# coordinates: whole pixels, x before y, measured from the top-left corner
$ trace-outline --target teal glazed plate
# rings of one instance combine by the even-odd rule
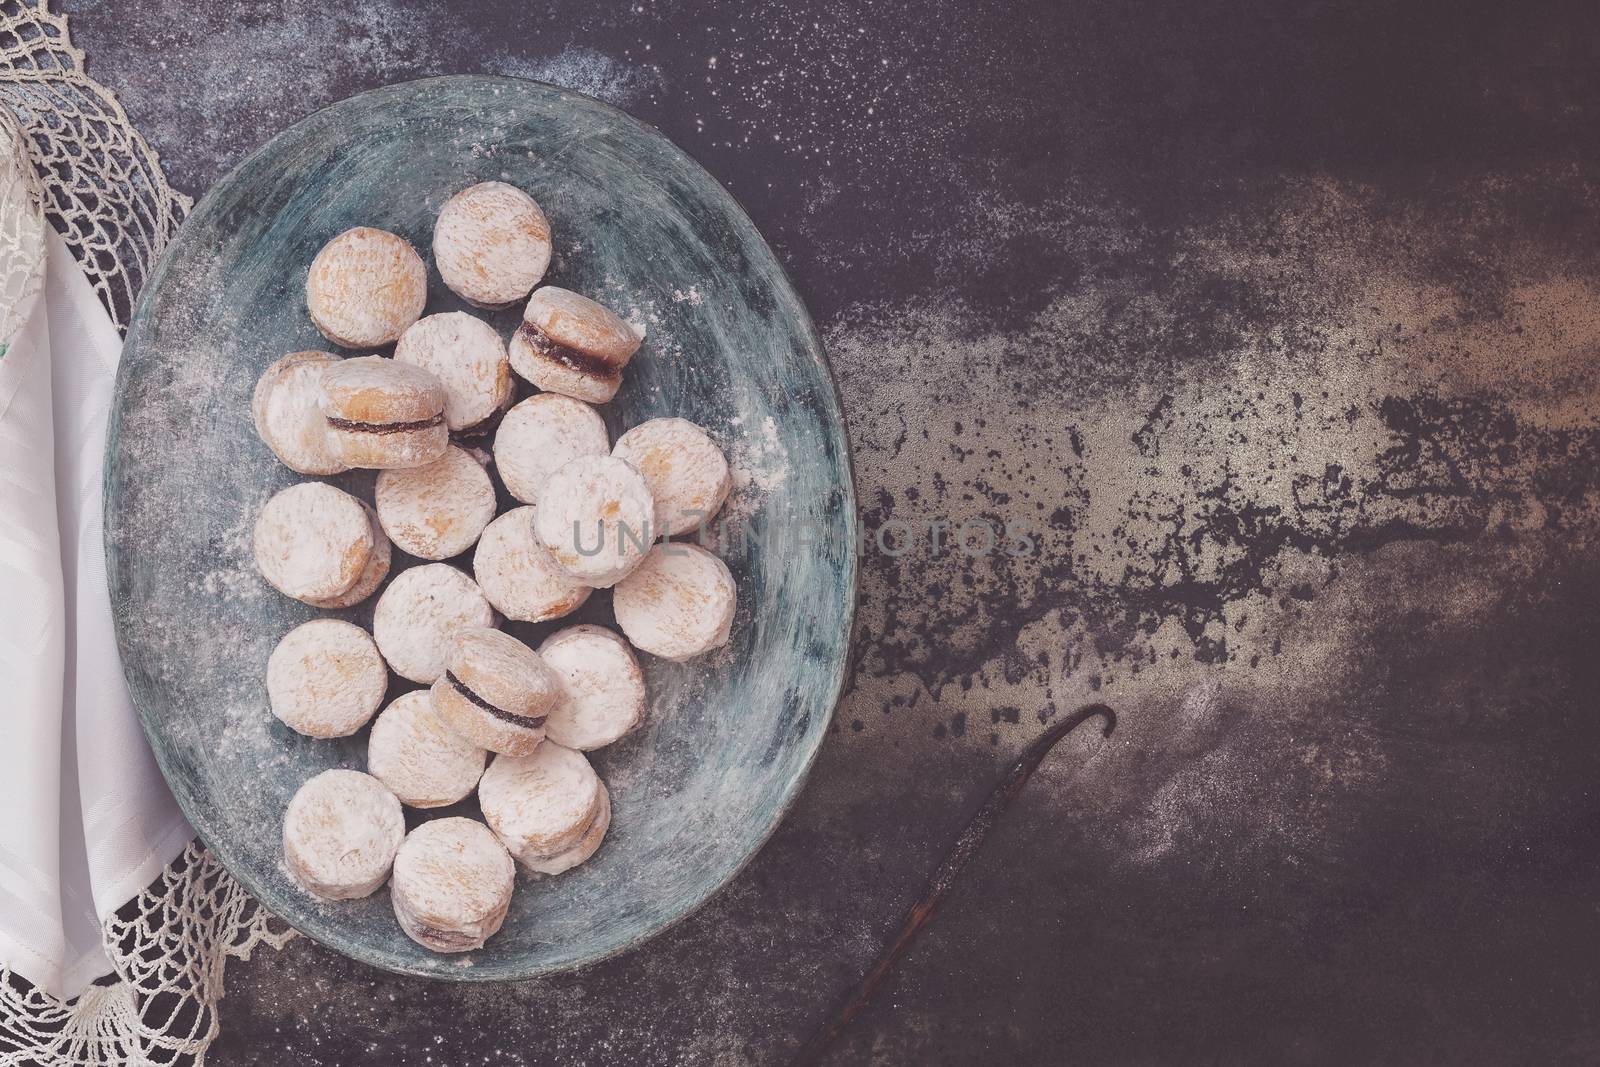
[[[105,516],[109,581],[124,669],[147,734],[169,785],[200,838],[253,894],[298,930],[346,955],[395,972],[460,980],[516,979],[565,971],[624,951],[682,919],[728,882],[766,841],[796,796],[826,731],[845,674],[856,584],[856,511],[845,429],[836,390],[809,317],[772,252],[729,192],[657,131],[596,100],[531,81],[451,76],[397,85],[342,101],[296,124],[242,162],[197,205],[143,291],[123,350],[107,446]],[[268,496],[303,478],[279,464],[254,432],[249,399],[260,371],[286,352],[332,348],[306,316],[303,288],[309,264],[323,243],[353,225],[379,226],[408,238],[430,264],[429,313],[470,309],[444,287],[430,261],[432,224],[452,193],[480,180],[504,180],[533,194],[550,218],[557,252],[545,280],[596,297],[648,331],[615,400],[601,409],[612,434],[659,415],[699,422],[726,448],[736,485],[713,544],[739,582],[738,610],[728,646],[682,665],[641,654],[650,700],[646,725],[592,757],[613,795],[613,825],[593,860],[555,879],[521,873],[505,926],[480,952],[439,956],[411,942],[395,923],[387,888],[356,902],[321,903],[294,886],[282,864],[280,819],[303,781],[330,767],[365,768],[366,730],[343,740],[310,740],[270,715],[263,678],[272,647],[292,627],[321,613],[368,625],[375,597],[350,611],[323,613],[275,593],[254,572],[250,526]],[[610,593],[598,592],[568,620],[507,628],[531,644],[572,621],[613,626]],[[327,479],[370,502],[373,471]],[[408,821],[479,811],[473,799],[449,809],[407,813]],[[483,315],[508,339],[520,318],[515,310]],[[416,687],[392,676],[387,700]],[[395,572],[417,563],[396,551]]]

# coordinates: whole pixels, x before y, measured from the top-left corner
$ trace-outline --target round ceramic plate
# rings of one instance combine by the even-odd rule
[[[727,882],[766,840],[795,796],[824,734],[844,676],[856,581],[855,508],[844,426],[834,386],[808,316],[772,253],[731,195],[658,132],[599,102],[537,82],[454,76],[394,86],[340,102],[298,123],[246,159],[199,203],[146,286],[124,346],[107,449],[105,511],[109,579],[123,661],[139,713],[170,787],[199,835],[248,890],[300,931],[350,956],[397,972],[460,979],[513,979],[570,969],[624,950],[683,918]],[[360,901],[323,904],[295,887],[281,863],[280,817],[299,784],[328,767],[365,768],[366,731],[334,742],[297,736],[269,714],[263,678],[269,652],[289,628],[321,613],[368,625],[373,601],[347,612],[323,613],[275,593],[254,573],[249,530],[264,500],[301,477],[280,465],[253,432],[249,396],[261,370],[287,351],[330,348],[306,316],[302,291],[310,261],[324,242],[352,225],[380,226],[406,237],[430,262],[429,313],[466,309],[431,269],[431,229],[442,203],[461,187],[494,178],[531,192],[551,219],[557,253],[545,280],[593,296],[647,327],[648,337],[604,415],[613,435],[652,416],[681,416],[705,426],[728,452],[737,483],[715,545],[739,583],[738,609],[729,646],[683,665],[641,656],[651,701],[646,726],[593,756],[614,800],[613,826],[595,859],[565,875],[537,881],[521,873],[505,927],[478,953],[438,956],[409,941],[395,923],[386,889]],[[567,621],[508,629],[531,643],[574,620],[612,624],[609,594],[601,592]],[[355,472],[329,480],[370,501],[373,473]],[[519,317],[515,310],[485,316],[508,338]],[[408,819],[478,813],[475,801]],[[388,700],[415,687],[392,676]],[[396,572],[416,562],[396,552]]]

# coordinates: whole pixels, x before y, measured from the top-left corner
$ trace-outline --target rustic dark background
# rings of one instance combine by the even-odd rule
[[[1591,1063],[1600,1058],[1600,792],[1596,787],[1600,498],[1600,27],[1595,8],[1413,3],[898,2],[362,3],[76,0],[64,5],[94,74],[116,90],[180,188],[198,196],[244,153],[315,108],[368,87],[435,73],[477,71],[542,78],[608,99],[661,128],[735,190],[789,267],[825,335],[852,423],[862,507],[870,520],[1026,519],[1041,532],[1036,557],[868,556],[851,685],[803,798],[760,858],[705,910],[641,950],[576,976],[489,989],[397,980],[302,941],[231,969],[215,1063],[777,1064],[867,963],[973,805],[1045,722],[1088,699],[1108,699],[1125,718],[1111,742],[1075,738],[1053,756],[886,992],[836,1053],[837,1064]]]

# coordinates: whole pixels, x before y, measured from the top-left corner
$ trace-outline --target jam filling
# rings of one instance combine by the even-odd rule
[[[455,689],[460,694],[471,703],[505,722],[529,729],[538,729],[545,724],[547,716],[526,717],[500,708],[485,700],[473,691],[448,669],[445,674],[446,679]]]
[[[416,931],[419,936],[432,940],[438,944],[450,947],[476,947],[480,942],[467,933],[442,929],[438,927],[423,923],[416,923]]]
[[[544,331],[532,323],[524,321],[516,332],[541,356],[586,376],[607,380],[618,378],[620,373],[608,360],[553,341]]]
[[[498,427],[499,423],[505,414],[506,409],[502,408],[496,410],[482,420],[451,432],[452,441],[477,443]]]
[[[388,423],[372,423],[349,420],[328,416],[327,421],[331,427],[343,430],[381,435],[422,430],[443,424],[445,415],[441,413],[428,419]]]

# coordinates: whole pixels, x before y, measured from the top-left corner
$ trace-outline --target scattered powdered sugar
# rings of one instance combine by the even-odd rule
[[[571,47],[551,58],[539,60],[517,55],[496,57],[489,65],[494,73],[543,81],[575,90],[619,106],[632,105],[646,94],[661,87],[663,83],[660,69],[650,65],[625,64],[595,49],[583,47]]]
[[[757,426],[746,428],[744,416],[735,416],[728,421],[735,434],[728,456],[734,489],[718,519],[731,527],[747,523],[762,510],[769,496],[782,487],[791,474],[789,449],[773,417],[765,414]]]
[[[248,601],[257,599],[271,591],[256,569],[251,552],[253,522],[259,506],[241,510],[236,521],[222,531],[217,538],[217,553],[213,556],[214,564],[186,583],[190,590],[233,601]]]

